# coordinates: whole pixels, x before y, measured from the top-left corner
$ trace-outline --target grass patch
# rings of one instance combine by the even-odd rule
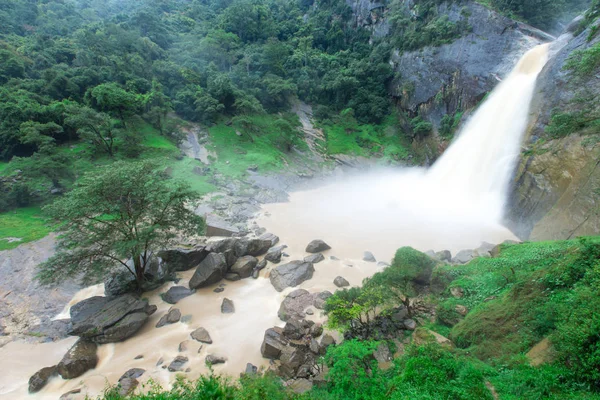
[[[328,154],[348,154],[360,156],[378,156],[397,161],[406,160],[410,154],[410,147],[409,140],[403,133],[396,116],[392,115],[386,118],[380,125],[366,124],[359,124],[353,117],[341,118],[337,121],[324,121],[322,127],[326,136],[326,142],[325,147]]]
[[[287,150],[288,143],[292,143],[296,147],[306,149],[304,142],[299,140],[300,136],[290,139],[289,135],[284,135],[281,130],[281,120],[285,121],[293,128],[300,127],[296,116],[289,113],[281,116],[273,115],[260,115],[244,117],[243,121],[228,126],[224,123],[220,123],[210,128],[209,133],[212,144],[211,150],[218,155],[211,166],[224,175],[232,177],[242,177],[249,166],[256,166],[260,172],[278,171],[288,164],[290,155]]]
[[[46,236],[51,231],[51,227],[43,216],[40,207],[29,207],[15,210],[0,214],[0,250],[6,250],[14,248],[22,244],[40,239]],[[9,242],[7,238],[20,238],[20,241],[13,242]]]

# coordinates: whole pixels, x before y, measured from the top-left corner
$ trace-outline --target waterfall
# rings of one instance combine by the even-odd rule
[[[536,47],[526,53],[508,77],[500,83],[467,123],[461,131],[458,138],[428,172],[427,178],[436,182],[439,186],[469,194],[469,196],[494,203],[488,209],[494,209],[497,214],[502,213],[512,173],[518,158],[522,138],[527,126],[530,105],[533,95],[537,76],[548,60],[548,43]]]
[[[508,188],[518,158],[521,142],[527,126],[529,111],[537,77],[548,59],[548,45],[541,45],[526,53],[507,77],[493,91],[466,123],[444,155],[430,168],[376,169],[370,172],[343,175],[333,183],[315,190],[293,193],[289,203],[268,207],[271,214],[266,227],[283,236],[295,236],[299,242],[307,242],[318,237],[345,249],[345,253],[359,256],[361,251],[368,250],[376,251],[385,258],[390,257],[398,247],[409,245],[424,251],[448,249],[453,251],[478,247],[482,241],[497,243],[516,237],[502,223]]]

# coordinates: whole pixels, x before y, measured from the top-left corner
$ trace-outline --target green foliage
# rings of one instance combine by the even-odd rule
[[[471,28],[468,23],[468,15],[461,15],[461,19],[455,22],[450,20],[448,15],[438,15],[438,6],[443,2],[438,0],[421,0],[412,5],[410,10],[403,1],[395,1],[390,4],[390,20],[396,47],[401,50],[410,51],[416,50],[428,46],[438,46],[449,43],[458,38],[470,32]]]
[[[591,1],[587,0],[539,0],[535,1],[523,0],[489,0],[491,6],[512,17],[520,18],[529,23],[542,29],[551,29],[558,19],[568,13],[571,17],[577,15],[577,13],[585,10]]]
[[[329,368],[327,390],[331,397],[335,398],[352,400],[381,398],[382,393],[386,392],[386,383],[382,372],[379,368],[373,354],[379,343],[370,341],[349,340],[328,350],[324,361]]]
[[[446,114],[442,118],[440,124],[439,132],[442,137],[447,138],[451,138],[457,130],[463,116],[463,112],[458,112],[453,115]]]
[[[169,182],[162,173],[156,171],[156,165],[152,162],[126,163],[118,162],[85,175],[73,190],[44,209],[58,222],[60,235],[56,254],[40,266],[38,277],[42,283],[53,283],[72,276],[80,276],[87,282],[96,280],[112,267],[119,265],[129,269],[124,260],[133,259],[135,277],[139,286],[144,282],[146,269],[150,262],[152,253],[169,245],[179,233],[191,235],[196,234],[202,230],[202,220],[187,208],[188,203],[197,199],[197,194],[180,182]]]
[[[326,136],[326,150],[328,154],[351,154],[368,156],[373,155],[382,155],[390,161],[400,161],[408,159],[410,152],[410,145],[409,138],[402,130],[395,115],[389,116],[380,125],[366,124],[360,124],[354,117],[354,110],[346,109],[339,116],[335,116],[330,120],[323,121],[322,127]]]
[[[433,129],[433,124],[429,122],[424,120],[419,115],[410,121],[412,128],[413,133],[415,138],[423,138],[427,136],[432,133]]]
[[[42,215],[41,210],[36,207],[30,207],[28,208],[22,208],[16,211],[5,212],[0,214],[0,251],[14,248],[21,244],[37,240],[43,238],[51,231],[52,227]]]
[[[575,51],[569,56],[569,58],[565,64],[564,68],[573,72],[577,77],[582,78],[588,76],[596,71],[600,65],[600,43],[597,43],[587,49]]]
[[[574,134],[584,134],[588,132],[593,132],[595,133],[600,125],[600,118],[598,118],[596,110],[590,110],[574,112],[560,112],[554,109],[550,122],[547,126],[545,132],[555,138],[559,138]]]

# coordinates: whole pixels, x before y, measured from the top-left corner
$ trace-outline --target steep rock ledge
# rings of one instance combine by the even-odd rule
[[[584,120],[594,119],[600,104],[600,75],[592,73],[581,77],[564,67],[575,51],[586,50],[600,43],[598,35],[589,42],[590,27],[575,38],[563,37],[563,41],[569,41],[550,60],[540,75],[532,107],[530,124],[510,196],[508,221],[511,227],[520,237],[534,240],[565,239],[583,235],[598,234],[600,230],[600,134],[597,127],[582,125],[572,130],[556,129],[556,115],[562,115],[567,117],[581,115]]]

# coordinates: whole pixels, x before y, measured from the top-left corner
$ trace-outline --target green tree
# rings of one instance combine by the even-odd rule
[[[75,106],[68,109],[68,116],[65,120],[65,124],[74,128],[81,138],[89,140],[98,148],[103,150],[112,158],[115,152],[115,141],[120,132],[115,128],[109,115],[103,113],[99,113],[88,107],[79,107]]]
[[[138,113],[142,105],[142,100],[140,96],[125,90],[115,83],[108,83],[99,85],[90,90],[86,95],[93,107],[97,108],[98,110],[110,113],[118,117],[126,127],[126,118]]]
[[[401,247],[396,253],[391,266],[387,267],[384,271],[377,273],[365,282],[365,287],[370,287],[381,288],[385,294],[387,301],[393,302],[399,300],[404,304],[410,315],[412,312],[410,299],[418,294],[420,286],[426,285],[429,281],[435,264],[434,260],[428,256],[410,247]]]
[[[325,305],[325,313],[328,317],[328,325],[335,329],[348,329],[363,328],[367,337],[370,332],[370,325],[371,321],[376,315],[377,308],[384,304],[385,299],[385,295],[381,287],[373,285],[369,286],[365,286],[362,288],[355,287],[336,291],[334,295],[328,298]]]
[[[187,206],[198,199],[198,194],[183,183],[169,180],[165,174],[157,171],[155,162],[146,161],[130,163],[116,162],[84,176],[72,191],[44,209],[58,222],[59,239],[56,254],[40,266],[37,277],[43,283],[56,283],[68,277],[80,277],[86,282],[97,280],[113,267],[121,265],[133,274],[140,288],[145,279],[145,273],[153,252],[171,245],[178,234],[191,235],[199,233],[203,225],[202,219]],[[128,259],[133,261],[133,271],[127,265]]]

